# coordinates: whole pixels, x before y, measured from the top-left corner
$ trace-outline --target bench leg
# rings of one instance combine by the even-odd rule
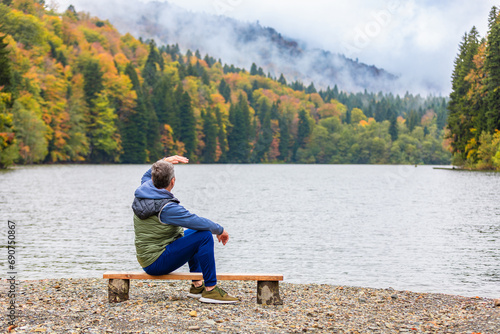
[[[125,301],[129,299],[129,295],[130,279],[109,279],[108,286],[108,299],[109,303],[116,303]]]
[[[279,294],[279,281],[257,281],[257,303],[267,305],[283,305],[283,302]]]

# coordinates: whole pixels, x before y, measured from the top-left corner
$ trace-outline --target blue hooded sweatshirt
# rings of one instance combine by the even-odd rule
[[[135,194],[136,200],[148,202],[152,200],[171,200],[160,209],[160,213],[158,216],[161,223],[182,227],[195,230],[207,230],[214,234],[218,235],[222,234],[224,230],[222,226],[206,218],[201,217],[191,213],[180,204],[173,194],[165,189],[159,189],[154,186],[151,177],[151,169],[149,169],[143,176],[141,180],[141,186],[135,190]],[[139,216],[138,212],[134,213]],[[150,215],[156,214],[155,212]]]

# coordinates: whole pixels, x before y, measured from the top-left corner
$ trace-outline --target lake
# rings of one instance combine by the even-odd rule
[[[176,165],[177,181],[173,193],[187,209],[222,224],[230,234],[230,242],[225,246],[215,243],[218,272],[283,272],[286,281],[297,283],[317,283],[457,294],[468,296],[498,297],[500,292],[500,173],[486,173],[440,170],[426,166],[322,165]],[[75,277],[101,277],[105,270],[140,270],[135,254],[131,204],[134,191],[148,165],[59,165],[20,167],[0,173],[0,208],[2,248],[7,245],[7,220],[16,222],[17,260],[16,269],[20,279]],[[3,277],[7,274],[6,249],[0,262]]]

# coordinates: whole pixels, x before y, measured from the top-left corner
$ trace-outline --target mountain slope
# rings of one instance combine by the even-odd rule
[[[92,1],[81,4],[82,8],[107,18],[122,32],[132,32],[136,37],[153,38],[162,43],[179,45],[184,50],[198,50],[220,59],[226,63],[249,69],[253,62],[277,78],[282,72],[288,81],[314,82],[317,87],[324,88],[337,85],[343,90],[353,92],[366,90],[375,92],[382,91],[394,91],[397,77],[382,69],[352,60],[342,55],[323,50],[310,48],[305,44],[290,38],[285,38],[273,28],[263,27],[256,23],[247,23],[226,17],[188,11],[167,2],[150,2],[145,4],[138,1],[117,2],[113,0],[105,5]]]

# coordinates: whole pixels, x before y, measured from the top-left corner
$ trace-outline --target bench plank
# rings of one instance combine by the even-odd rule
[[[133,272],[112,271],[103,273],[103,279],[137,279],[160,280],[202,280],[203,278],[201,273],[175,272],[165,275],[161,275],[155,276],[149,275],[144,272]],[[216,275],[218,280],[237,280],[270,281],[283,281],[283,274],[252,274],[254,273],[236,274],[221,273]]]

